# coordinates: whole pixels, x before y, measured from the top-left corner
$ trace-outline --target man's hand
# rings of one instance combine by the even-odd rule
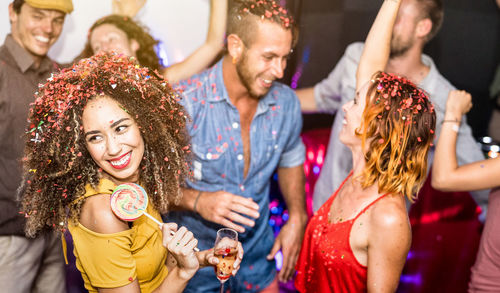
[[[252,227],[256,224],[253,220],[244,216],[256,219],[260,216],[259,211],[259,206],[252,199],[236,195],[223,191],[217,191],[215,192],[203,192],[198,199],[196,211],[205,219],[220,224],[226,227],[231,228],[241,233],[246,231],[242,225]]]
[[[281,249],[283,256],[283,263],[282,268],[279,274],[279,280],[282,282],[288,282],[293,277],[295,270],[295,266],[301,247],[306,224],[306,220],[295,220],[289,219],[289,221],[284,225],[275,241],[270,253],[268,254],[267,259],[272,260],[277,252]]]

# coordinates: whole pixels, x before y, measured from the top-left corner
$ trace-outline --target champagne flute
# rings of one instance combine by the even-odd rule
[[[228,228],[222,228],[217,231],[217,236],[214,247],[214,254],[219,260],[219,262],[215,269],[217,277],[221,283],[220,292],[223,293],[224,289],[224,284],[230,277],[232,273],[233,269],[233,265],[237,257],[238,243],[238,234],[235,230]]]

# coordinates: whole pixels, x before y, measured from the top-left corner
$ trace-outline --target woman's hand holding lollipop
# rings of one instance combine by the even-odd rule
[[[164,239],[165,239],[165,235],[174,237],[175,235],[176,237],[177,225],[175,225],[175,229],[163,229],[164,224],[146,212],[148,204],[148,197],[146,192],[140,185],[133,183],[124,183],[115,188],[111,196],[111,208],[115,215],[122,220],[127,221],[133,221],[139,218],[140,216],[145,215],[159,225],[160,229],[164,232]],[[195,244],[192,249],[198,252],[199,250]],[[165,234],[166,230],[168,234]]]
[[[133,183],[125,183],[116,187],[111,196],[111,208],[115,215],[122,220],[127,221],[133,221],[144,215],[148,217],[158,224],[163,233],[163,244],[169,251],[175,259],[180,270],[180,277],[190,279],[196,272],[200,266],[215,266],[219,263],[219,259],[214,256],[214,249],[205,250],[200,252],[196,246],[198,242],[194,235],[184,227],[178,228],[176,223],[162,223],[146,212],[148,204],[148,197],[146,192],[140,185]],[[243,256],[243,248],[240,241],[238,242],[237,257],[233,266],[232,275],[235,275],[239,269]]]

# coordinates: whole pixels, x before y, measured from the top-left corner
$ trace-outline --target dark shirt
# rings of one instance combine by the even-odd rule
[[[25,132],[30,103],[34,102],[34,95],[40,83],[44,83],[53,71],[59,66],[47,57],[43,58],[38,69],[36,68],[32,56],[15,41],[9,34],[0,48],[0,235],[24,235],[24,216],[19,213],[19,202],[17,198],[17,189],[21,181],[21,159],[24,149],[24,141],[22,137]]]

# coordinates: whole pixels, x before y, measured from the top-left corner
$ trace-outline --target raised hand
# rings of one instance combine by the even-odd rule
[[[448,99],[446,104],[446,108],[445,119],[455,119],[459,121],[463,115],[467,113],[472,107],[472,99],[471,95],[467,92],[463,90],[453,90],[449,92]]]
[[[233,229],[242,234],[246,229],[241,225],[252,227],[256,224],[252,219],[246,218],[248,217],[256,219],[260,216],[259,211],[259,206],[252,199],[236,195],[223,191],[219,191],[215,192],[203,192],[199,197],[196,210],[204,219]]]

